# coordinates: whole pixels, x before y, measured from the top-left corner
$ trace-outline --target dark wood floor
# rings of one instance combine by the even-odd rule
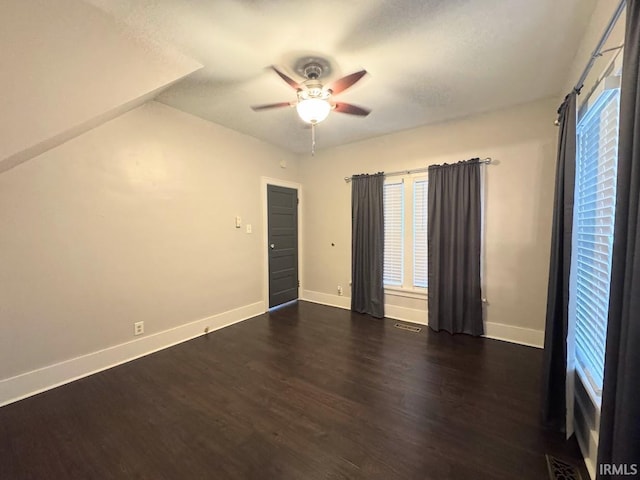
[[[30,479],[172,479],[465,479],[546,480],[545,452],[573,461],[580,457],[575,443],[542,431],[538,424],[541,350],[497,341],[423,331],[417,334],[394,328],[394,320],[382,321],[338,309],[303,302],[255,318],[0,409],[0,479]]]

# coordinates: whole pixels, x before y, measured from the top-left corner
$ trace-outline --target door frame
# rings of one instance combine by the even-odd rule
[[[303,285],[303,235],[303,197],[302,186],[300,183],[263,176],[261,179],[261,194],[263,219],[262,244],[263,268],[263,309],[266,313],[269,309],[269,273],[268,242],[268,206],[267,185],[279,186],[297,190],[298,194],[298,220],[297,224],[298,242],[298,277],[300,286],[298,288],[298,299],[302,299]]]

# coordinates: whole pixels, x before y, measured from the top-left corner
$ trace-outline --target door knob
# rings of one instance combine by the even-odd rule
[[[270,244],[270,248],[273,249],[275,248],[275,246],[272,242],[272,244]]]

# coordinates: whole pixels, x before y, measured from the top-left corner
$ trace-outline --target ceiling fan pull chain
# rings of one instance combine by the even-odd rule
[[[315,123],[312,123],[311,126],[311,133],[312,139],[311,152],[312,156],[315,156],[315,148],[316,144],[315,137]]]

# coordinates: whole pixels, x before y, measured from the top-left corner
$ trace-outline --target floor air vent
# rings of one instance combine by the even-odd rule
[[[421,328],[404,324],[396,323],[394,326],[397,328],[417,333],[421,331]]]
[[[552,480],[582,480],[582,478],[577,467],[576,466],[546,454],[547,463],[549,472],[549,478]]]

